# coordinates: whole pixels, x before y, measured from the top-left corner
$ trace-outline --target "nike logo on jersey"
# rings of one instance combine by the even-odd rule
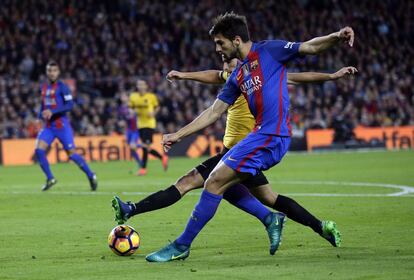
[[[228,160],[232,161],[236,161],[238,160],[234,159],[230,156],[229,155]]]

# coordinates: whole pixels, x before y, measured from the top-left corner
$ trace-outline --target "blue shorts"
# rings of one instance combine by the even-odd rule
[[[57,138],[63,146],[65,150],[70,150],[75,148],[73,133],[72,129],[69,125],[69,127],[59,128],[50,128],[44,127],[39,133],[37,137],[37,141],[41,140],[45,142],[50,146],[56,137]]]
[[[139,131],[133,131],[127,130],[126,135],[126,140],[128,145],[137,145],[139,138]]]
[[[245,138],[227,152],[222,160],[225,164],[237,172],[248,173],[252,174],[254,176],[260,171],[266,170],[279,163],[287,152],[290,144],[290,137],[282,137],[273,135],[263,134],[252,132]]]

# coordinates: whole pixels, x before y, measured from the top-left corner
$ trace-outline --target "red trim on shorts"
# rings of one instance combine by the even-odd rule
[[[240,170],[241,168],[247,160],[254,156],[260,149],[264,148],[269,145],[269,144],[272,139],[273,135],[269,135],[269,136],[266,140],[264,144],[260,146],[255,148],[255,150],[252,150],[254,151],[250,153],[244,158],[243,159],[237,167],[236,170],[237,172],[241,172]]]

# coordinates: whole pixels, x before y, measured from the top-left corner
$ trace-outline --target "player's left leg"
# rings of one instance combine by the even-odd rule
[[[273,191],[269,183],[253,187],[255,183],[247,182],[245,181],[242,183],[249,187],[250,192],[260,201],[265,205],[283,213],[289,218],[294,221],[310,228],[328,241],[335,247],[340,247],[341,241],[341,235],[334,222],[330,221],[322,221],[317,218],[295,200],[286,196],[281,195]]]
[[[129,147],[131,156],[134,159],[140,169],[142,166],[142,162],[138,154],[137,149],[138,148],[139,132],[137,131],[128,131],[126,137],[127,143]]]
[[[158,251],[151,254],[146,257],[146,260],[150,262],[164,262],[181,259],[186,259],[189,255],[189,250],[192,242],[202,229],[214,215],[221,201],[223,192],[232,185],[238,183],[241,179],[242,176],[226,165],[222,162],[220,162],[213,171],[205,183],[205,187],[201,195],[198,203],[195,207],[184,231],[175,241]]]
[[[257,175],[248,178],[242,182],[257,199],[262,203],[267,206],[283,213],[289,218],[296,222],[308,227],[329,241],[334,247],[339,247],[341,242],[340,233],[337,229],[335,223],[327,221],[322,221],[317,218],[295,200],[286,196],[281,195],[275,192],[272,188],[263,172],[259,171]]]
[[[63,146],[68,156],[68,158],[77,164],[80,169],[87,175],[90,185],[92,191],[96,190],[98,185],[97,180],[96,173],[92,172],[87,163],[82,156],[77,153],[76,154],[73,133],[71,127],[67,127],[60,129],[57,133],[57,137]]]

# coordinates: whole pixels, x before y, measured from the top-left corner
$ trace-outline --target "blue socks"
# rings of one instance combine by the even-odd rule
[[[53,179],[54,177],[50,169],[50,168],[46,155],[46,151],[41,149],[35,149],[35,153],[39,164],[41,168],[47,177],[47,180]]]
[[[131,156],[132,156],[138,165],[138,167],[142,167],[142,163],[136,150],[137,149],[130,149]]]
[[[222,196],[211,193],[205,190],[203,190],[198,203],[195,207],[184,231],[175,241],[176,244],[181,247],[189,247],[197,235],[208,222],[214,215],[220,203]]]
[[[69,158],[77,164],[78,166],[87,176],[89,178],[93,177],[94,173],[92,172],[84,159],[78,154],[74,153]]]
[[[270,217],[271,211],[267,208],[254,197],[245,186],[240,184],[236,184],[231,187],[224,193],[223,198],[225,199],[233,205],[246,212],[256,217],[266,226],[269,224],[269,221],[265,218]]]

